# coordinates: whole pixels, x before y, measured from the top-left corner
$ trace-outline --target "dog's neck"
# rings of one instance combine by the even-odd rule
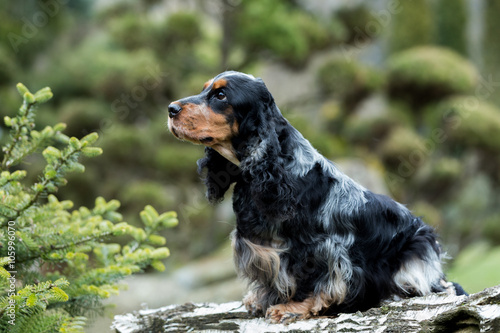
[[[214,145],[210,148],[212,148],[215,150],[222,156],[234,164],[238,166],[240,166],[240,162],[236,156],[236,152],[231,143],[229,141],[228,143],[223,143]]]

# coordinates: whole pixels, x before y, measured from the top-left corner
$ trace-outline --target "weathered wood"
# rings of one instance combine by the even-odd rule
[[[321,317],[300,321],[286,325],[269,323],[263,318],[256,318],[248,315],[241,302],[198,304],[173,305],[153,310],[140,310],[135,313],[115,316],[113,327],[118,333],[159,332],[244,332],[248,333],[265,332],[375,332],[379,333],[386,332],[487,332],[500,333],[500,285],[469,296],[451,296],[444,294],[433,294],[428,296],[406,299],[400,301],[386,302],[381,306],[367,311],[349,314],[341,314],[335,317]]]

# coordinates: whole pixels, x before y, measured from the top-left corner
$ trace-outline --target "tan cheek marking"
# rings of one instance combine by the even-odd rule
[[[212,144],[220,144],[230,140],[238,131],[238,126],[235,122],[230,126],[225,115],[217,113],[205,106],[190,104],[186,104],[183,111],[179,115],[178,120],[182,128],[190,132],[193,139],[199,139],[210,136],[214,139]]]
[[[209,130],[208,132],[212,134],[211,136],[218,141],[224,141],[229,139],[235,134],[234,127],[229,125],[225,116],[221,114],[212,113],[209,118]]]
[[[239,125],[236,120],[233,123],[232,129],[233,135],[237,135],[239,131]]]
[[[192,139],[197,140],[197,132],[208,126],[204,122],[206,123],[207,117],[203,109],[200,105],[192,104],[184,104],[183,107],[183,111],[173,120],[176,131],[182,133],[185,139]]]

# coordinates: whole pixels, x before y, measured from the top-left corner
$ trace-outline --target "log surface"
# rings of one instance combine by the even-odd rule
[[[396,301],[385,302],[379,307],[363,312],[340,314],[335,317],[318,317],[289,324],[270,324],[263,318],[250,317],[240,302],[195,304],[173,305],[151,310],[140,310],[134,313],[115,316],[112,328],[118,333],[161,332],[244,332],[248,333],[265,332],[291,332],[295,333],[310,332],[413,332],[500,332],[500,285],[469,296],[451,296],[444,294],[435,294]]]

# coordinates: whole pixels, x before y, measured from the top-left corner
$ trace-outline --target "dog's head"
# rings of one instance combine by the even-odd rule
[[[281,143],[286,141],[289,124],[283,117],[275,104],[272,96],[262,80],[243,73],[227,71],[206,82],[200,94],[184,98],[171,103],[168,108],[169,114],[168,125],[171,132],[179,139],[206,146],[205,157],[198,161],[198,170],[207,187],[207,197],[212,202],[221,201],[232,183],[237,182],[242,177],[253,183],[252,192],[257,202],[266,201],[267,206],[272,200],[264,194],[271,192],[282,194],[287,193],[286,185],[285,176],[279,162],[280,156],[289,154],[290,150],[281,154]],[[283,200],[292,200],[285,196]]]
[[[235,144],[237,138],[246,132],[244,127],[256,127],[256,112],[262,109],[262,105],[268,105],[272,101],[272,97],[262,80],[239,72],[230,71],[222,73],[205,83],[200,94],[184,98],[171,103],[168,108],[169,115],[168,126],[173,135],[182,140],[186,140],[195,144],[201,144],[214,149],[234,164],[239,165]]]

